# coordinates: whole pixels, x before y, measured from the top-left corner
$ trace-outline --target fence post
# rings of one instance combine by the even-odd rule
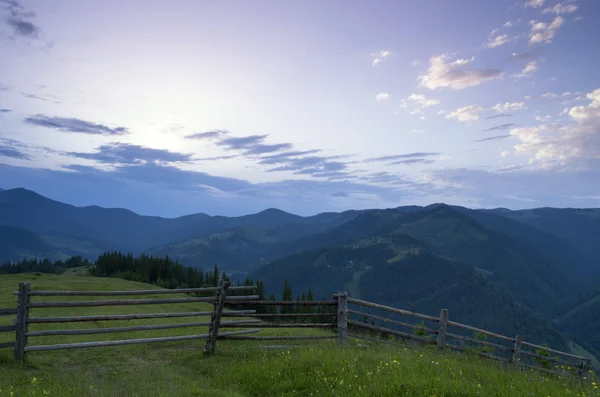
[[[220,289],[217,291],[215,299],[213,303],[214,308],[211,317],[211,323],[210,321],[208,336],[204,351],[207,353],[212,353],[214,352],[217,339],[218,335],[218,331],[221,319],[226,296],[230,282],[221,280],[220,285]]]
[[[337,294],[338,307],[337,308],[337,328],[338,346],[345,346],[347,342],[348,316],[348,295],[346,290]]]
[[[446,334],[449,314],[448,309],[441,309],[440,315],[438,335],[437,336],[437,346],[440,348],[444,348],[444,346],[446,342]]]
[[[582,359],[580,378],[580,380],[583,384],[584,379],[586,376],[590,363],[590,359],[585,359],[583,361]]]
[[[23,361],[28,339],[26,335],[28,326],[28,316],[29,318],[28,308],[30,297],[29,298],[30,283],[21,283],[19,285],[19,291],[17,309],[17,316],[16,320],[17,322],[14,358],[17,361]]]
[[[520,360],[521,347],[522,341],[522,336],[518,334],[515,338],[514,348],[513,349],[512,364],[516,366],[518,366],[518,364]]]

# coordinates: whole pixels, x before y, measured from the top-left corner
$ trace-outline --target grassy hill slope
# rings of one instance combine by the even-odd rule
[[[401,344],[393,346],[358,348],[353,340],[347,349],[340,349],[331,343],[313,343],[301,348],[256,350],[258,342],[219,341],[216,355],[209,357],[202,354],[203,341],[193,341],[46,352],[28,353],[25,365],[13,364],[11,350],[0,350],[0,395],[29,396],[188,396],[235,397],[258,396],[433,396],[472,396],[491,395],[502,397],[521,395],[550,396],[600,396],[589,378],[584,385],[564,379],[550,379],[535,372],[520,373],[485,359],[430,349],[408,348]],[[33,287],[41,289],[113,290],[148,289],[157,287],[116,279],[67,276],[39,276],[28,274],[0,277],[0,305],[14,305],[15,297],[11,295],[18,281],[30,281]],[[38,309],[36,316],[79,314],[185,311],[209,309],[207,304],[176,304],[139,307],[86,308],[76,309]],[[140,336],[133,333],[80,337],[84,340],[126,339]],[[57,336],[43,338],[30,338],[30,343],[59,343],[73,338]],[[160,331],[161,336],[191,332],[179,330]],[[67,323],[59,328],[72,328]]]
[[[17,261],[26,258],[36,258],[53,260],[61,260],[66,259],[69,257],[48,244],[39,236],[29,231],[19,228],[0,225],[0,257],[5,261]]]

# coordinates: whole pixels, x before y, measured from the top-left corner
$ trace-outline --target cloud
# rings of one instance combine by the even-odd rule
[[[565,21],[563,17],[558,16],[550,23],[539,22],[533,20],[529,22],[531,26],[531,30],[529,34],[530,38],[530,44],[536,44],[546,42],[550,42],[555,35],[557,30]]]
[[[10,109],[2,108],[0,109],[0,113],[8,113],[12,111]]]
[[[504,29],[505,28],[509,28],[518,25],[520,23],[520,19],[514,21],[510,20],[503,24]]]
[[[557,15],[572,13],[578,10],[578,6],[575,4],[568,4],[565,2],[561,3],[559,3],[552,7],[547,7],[549,8],[544,9],[542,13],[546,14],[547,13],[553,13]]]
[[[523,5],[526,7],[538,8],[544,5],[544,0],[529,0]]]
[[[516,125],[512,123],[506,123],[508,124],[503,124],[492,127],[485,130],[483,131],[485,132],[508,129]]]
[[[288,151],[266,156],[261,156],[258,162],[260,164],[266,165],[269,164],[277,164],[289,161],[290,157],[291,158],[317,153],[322,151],[319,149],[312,149],[314,150],[294,151]]]
[[[441,153],[435,152],[416,152],[412,153],[402,154],[397,155],[393,155],[371,158],[366,159],[362,162],[368,163],[377,162],[402,161],[400,160],[411,159],[422,158],[441,155]]]
[[[508,117],[512,117],[512,115],[511,114],[501,113],[501,114],[485,117],[486,120],[499,118]]]
[[[25,146],[16,141],[9,139],[4,139],[0,138],[0,157],[7,157],[16,159],[29,160],[33,159],[27,154],[19,149]]]
[[[491,108],[491,109],[495,110],[500,113],[506,112],[510,110],[520,110],[524,108],[524,103],[522,102],[516,102],[510,103],[512,102],[507,102],[503,104],[497,104]]]
[[[105,125],[90,122],[75,118],[50,117],[39,114],[28,117],[24,119],[25,123],[37,126],[54,129],[65,132],[82,133],[94,135],[102,135],[113,136],[124,135],[129,133],[128,129],[124,127],[111,128]]]
[[[446,115],[445,118],[450,119],[455,119],[461,122],[466,122],[480,119],[479,118],[479,113],[485,110],[485,108],[481,106],[477,105],[472,105],[460,108],[453,112]]]
[[[552,92],[548,92],[539,96],[541,97],[539,98],[546,99],[553,99],[557,97],[558,95]]]
[[[280,164],[278,166],[267,170],[269,172],[274,172],[289,171],[299,175],[309,175],[317,177],[327,176],[327,173],[345,171],[349,168],[345,162],[337,161],[340,157],[338,156],[332,156],[328,157],[324,156],[306,156],[304,157],[289,157],[285,159],[281,159],[277,164]]]
[[[424,164],[430,164],[435,162],[434,160],[421,158],[416,158],[418,159],[411,159],[395,161],[388,164],[386,165],[405,165]]]
[[[46,102],[49,101],[47,98],[44,98],[33,94],[25,93],[21,93],[22,96],[30,99],[34,99]]]
[[[408,98],[410,100],[416,102],[419,106],[420,109],[440,104],[440,101],[436,99],[432,98],[427,98],[425,95],[421,94],[416,94],[412,93]]]
[[[212,139],[219,138],[230,133],[226,130],[212,130],[214,131],[209,131],[205,132],[197,133],[185,136],[185,139]]]
[[[94,153],[67,152],[66,155],[74,157],[96,161],[105,164],[144,164],[158,161],[161,162],[188,162],[192,159],[192,155],[174,152],[163,149],[155,149],[131,144],[115,142],[98,147]]]
[[[501,46],[517,39],[517,37],[514,37],[510,38],[508,34],[499,34],[495,36],[491,35],[484,47],[489,48],[495,48]]]
[[[0,83],[0,91],[10,91],[10,87],[6,85]]]
[[[411,63],[412,66],[415,67],[419,66],[421,62],[420,60],[413,60]]]
[[[14,39],[17,37],[34,38],[38,38],[41,29],[30,20],[35,17],[34,13],[24,11],[24,7],[17,1],[13,0],[0,0],[0,7],[6,10],[10,15],[5,19],[5,23],[11,28],[12,32],[11,38]]]
[[[458,59],[452,62],[448,62],[448,57],[444,54],[430,59],[430,66],[426,75],[419,76],[419,80],[422,86],[432,90],[440,88],[463,89],[476,86],[484,82],[503,77],[503,72],[497,69],[465,69],[464,66],[472,62],[475,58],[467,59]]]
[[[379,65],[382,62],[388,59],[392,54],[392,52],[387,50],[382,50],[376,53],[372,53],[371,56],[373,58],[372,65],[375,66]]]
[[[376,100],[378,101],[382,101],[387,100],[392,96],[388,93],[380,93],[376,95]]]
[[[531,75],[537,71],[537,62],[535,61],[530,61],[532,62],[528,62],[521,72],[514,75],[513,76],[513,77],[518,78],[522,78],[531,76]]]
[[[239,137],[224,137],[215,142],[215,145],[222,147],[227,150],[233,150],[242,151],[246,155],[258,155],[268,153],[278,152],[284,150],[292,149],[292,144],[288,143],[270,144],[266,144],[262,143],[266,140],[267,135],[249,135],[251,136]]]
[[[510,133],[506,135],[493,136],[487,138],[479,139],[472,142],[477,142],[477,143],[490,141],[504,139],[511,137]],[[487,129],[486,131],[488,131]]]
[[[510,134],[520,139],[521,143],[514,147],[517,153],[530,156],[530,163],[545,167],[553,168],[557,167],[578,169],[579,168],[600,167],[600,88],[585,95],[590,102],[587,106],[576,106],[566,111],[572,122],[566,125],[560,124],[544,124],[534,127],[517,128],[510,130]]]

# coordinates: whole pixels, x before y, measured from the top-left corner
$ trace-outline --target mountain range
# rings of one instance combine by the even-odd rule
[[[272,209],[240,217],[212,216],[200,213],[176,218],[142,216],[125,209],[109,209],[96,206],[76,207],[49,199],[29,190],[19,188],[0,191],[0,262],[30,257],[57,259],[80,255],[93,260],[102,252],[117,250],[137,254],[144,253],[176,259],[185,265],[209,269],[216,263],[225,271],[263,280],[268,292],[280,293],[283,280],[288,280],[294,291],[311,291],[320,299],[345,288],[356,297],[436,315],[441,307],[449,308],[454,320],[509,334],[520,333],[529,340],[550,343],[555,346],[578,346],[598,355],[600,350],[600,209],[542,208],[514,211],[506,209],[479,210],[441,204],[327,213],[303,217]]]

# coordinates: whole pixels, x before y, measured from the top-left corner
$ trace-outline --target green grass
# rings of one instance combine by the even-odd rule
[[[358,341],[351,340],[349,348],[339,349],[332,341],[290,342],[301,347],[280,350],[256,348],[269,342],[218,341],[216,355],[207,356],[202,353],[204,340],[194,341],[27,353],[25,363],[17,364],[12,361],[12,349],[0,349],[0,396],[63,396],[372,396],[581,396],[600,397],[600,391],[591,384],[591,378],[583,385],[568,379],[552,379],[534,372],[518,372],[488,360],[425,348],[411,348],[402,344],[358,346]],[[12,307],[17,300],[10,295],[19,281],[30,281],[36,289],[120,290],[153,288],[147,285],[114,279],[67,276],[52,276],[19,275],[0,277],[0,307]],[[37,309],[31,316],[37,316],[210,310],[206,303],[120,307]],[[29,339],[31,345],[93,340],[126,339],[147,336],[181,335],[206,332],[206,328],[69,337],[59,336]],[[98,324],[56,324],[53,328],[97,327],[157,323],[156,319],[122,322],[102,322]],[[264,330],[260,334],[308,334],[313,330]],[[164,320],[160,322],[202,321],[195,318]],[[32,325],[31,329],[49,329],[50,325]],[[13,334],[0,334],[4,340],[12,340]],[[10,318],[2,317],[3,324],[10,324]],[[278,345],[284,342],[271,342]]]

